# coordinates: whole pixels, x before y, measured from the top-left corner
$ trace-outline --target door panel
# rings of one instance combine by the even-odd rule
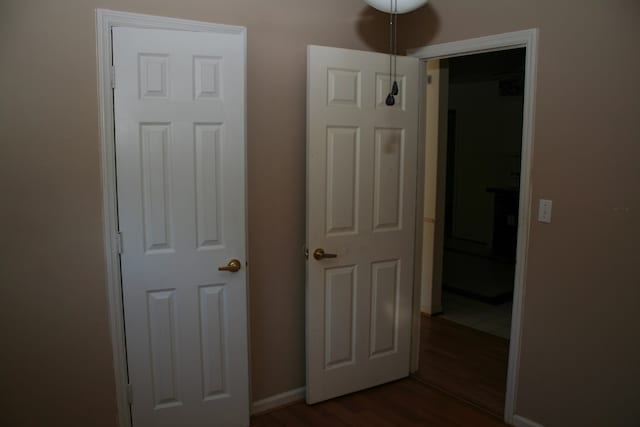
[[[195,125],[195,155],[196,197],[197,233],[198,249],[212,249],[222,243],[222,229],[220,207],[220,148],[222,128],[222,124],[204,124],[200,123]]]
[[[374,210],[373,231],[401,230],[402,226],[403,188],[402,182],[404,163],[404,129],[375,129],[374,164]]]
[[[410,327],[413,266],[418,104],[418,61],[413,58],[398,57],[399,94],[393,107],[384,104],[389,90],[388,55],[314,46],[310,46],[308,52],[307,243],[311,253],[320,248],[337,257],[316,259],[311,255],[307,264],[307,402],[312,403],[407,376],[409,372]]]
[[[355,265],[326,270],[325,292],[326,296],[325,306],[326,332],[325,342],[326,346],[325,368],[330,369],[354,363],[355,343],[355,312],[357,271]]]
[[[132,416],[134,427],[167,426],[240,426],[249,424],[245,246],[245,184],[244,75],[245,71],[244,34],[212,33],[124,28],[113,28],[114,62],[116,81],[114,93],[119,224],[124,246],[121,261],[128,368],[133,391]],[[217,270],[234,258],[241,260],[243,265],[238,272]]]
[[[224,326],[226,316],[225,289],[224,285],[213,285],[199,288],[201,344],[203,367],[203,395],[205,400],[219,397],[228,393],[226,376],[227,352],[227,341]]]
[[[174,289],[163,291],[152,291],[147,293],[148,321],[152,375],[153,391],[153,403],[156,408],[177,405],[181,405],[177,385],[177,373],[176,358],[180,357],[180,352],[176,345],[175,295],[176,291]]]
[[[398,319],[399,309],[398,304],[399,300],[398,295],[400,288],[399,284],[400,270],[399,260],[376,262],[372,264],[372,285],[371,320],[370,357],[383,356],[397,351]]]
[[[329,127],[327,131],[327,156],[326,213],[327,231],[328,235],[352,234],[357,233],[357,207],[358,183],[359,133],[357,128],[344,128]]]

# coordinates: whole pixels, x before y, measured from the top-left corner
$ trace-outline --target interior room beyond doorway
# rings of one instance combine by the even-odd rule
[[[424,314],[422,321],[420,365],[417,376],[424,381],[497,414],[503,414],[514,284],[518,222],[525,71],[525,49],[522,48],[427,61],[427,105],[423,264],[423,286],[421,310]]]

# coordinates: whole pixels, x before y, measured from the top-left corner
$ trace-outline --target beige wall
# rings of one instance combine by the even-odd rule
[[[640,168],[640,58],[637,51],[640,38],[640,3],[636,0],[484,0],[432,0],[430,7],[412,14],[401,22],[401,39],[405,45],[418,46],[536,27],[540,29],[533,181],[533,199],[549,198],[554,200],[553,224],[545,225],[532,221],[526,282],[522,359],[516,412],[547,426],[636,426],[640,424],[640,407],[637,403],[640,378]]]
[[[0,426],[115,426],[115,409],[103,257],[94,13],[96,7],[248,26],[249,43],[249,229],[251,265],[251,327],[253,396],[257,399],[304,385],[303,302],[304,263],[300,255],[304,239],[305,45],[311,43],[370,50],[384,46],[383,16],[367,10],[359,0],[300,0],[168,1],[148,0],[4,1],[0,5],[0,220],[3,226],[0,254],[0,384]],[[533,27],[541,29],[533,196],[554,199],[554,224],[545,226],[532,223],[521,376],[517,412],[547,425],[631,425],[640,418],[635,389],[640,380],[638,302],[640,298],[639,212],[640,62],[638,51],[640,4],[635,0],[585,1],[465,0],[433,0],[432,7],[402,19],[401,43],[406,47]]]
[[[246,26],[248,30],[248,160],[252,373],[253,397],[259,399],[304,385],[304,260],[303,255],[305,211],[306,44],[320,44],[368,50],[384,43],[386,32],[371,32],[383,26],[384,15],[370,11],[360,0],[292,0],[174,1],[140,0],[43,1],[1,1],[0,6],[0,211],[3,228],[0,248],[0,349],[0,426],[113,426],[115,422],[114,384],[108,323],[102,232],[97,83],[94,8],[102,8]]]

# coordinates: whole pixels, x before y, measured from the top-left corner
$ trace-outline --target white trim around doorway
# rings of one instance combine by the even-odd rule
[[[128,393],[128,380],[123,313],[121,279],[119,256],[121,244],[118,225],[116,183],[114,116],[112,84],[114,77],[112,71],[112,47],[111,28],[116,27],[125,27],[239,34],[243,36],[245,46],[244,50],[246,56],[246,28],[188,20],[154,16],[101,9],[96,9],[96,30],[100,119],[101,159],[103,203],[103,228],[106,270],[106,287],[109,305],[109,321],[112,345],[119,427],[131,427],[131,423]]]
[[[537,51],[538,29],[529,29],[514,32],[440,44],[410,50],[407,54],[423,61],[473,54],[519,48],[526,48],[523,121],[519,211],[513,305],[505,402],[504,419],[507,424],[513,424],[518,381],[521,341],[522,318],[524,304],[528,241],[531,216],[531,197],[532,193],[531,178],[534,134],[535,92],[537,61]],[[417,358],[417,347],[419,342],[420,309],[414,305],[414,327],[412,333],[412,354]],[[417,288],[413,295],[420,298],[420,282],[418,281],[413,285]],[[420,117],[423,121],[424,111]],[[419,128],[424,129],[422,122]],[[412,365],[417,366],[417,360]]]

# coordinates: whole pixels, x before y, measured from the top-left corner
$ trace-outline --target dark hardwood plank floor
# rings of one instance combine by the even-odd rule
[[[437,317],[421,316],[420,369],[413,375],[418,379],[439,389],[484,408],[501,417],[504,412],[504,407],[509,345],[508,340]]]
[[[401,426],[446,427],[506,427],[499,419],[413,379],[404,379],[398,381],[310,406],[302,402],[252,417],[251,427],[300,426],[316,426],[320,427],[347,426],[386,427]]]

